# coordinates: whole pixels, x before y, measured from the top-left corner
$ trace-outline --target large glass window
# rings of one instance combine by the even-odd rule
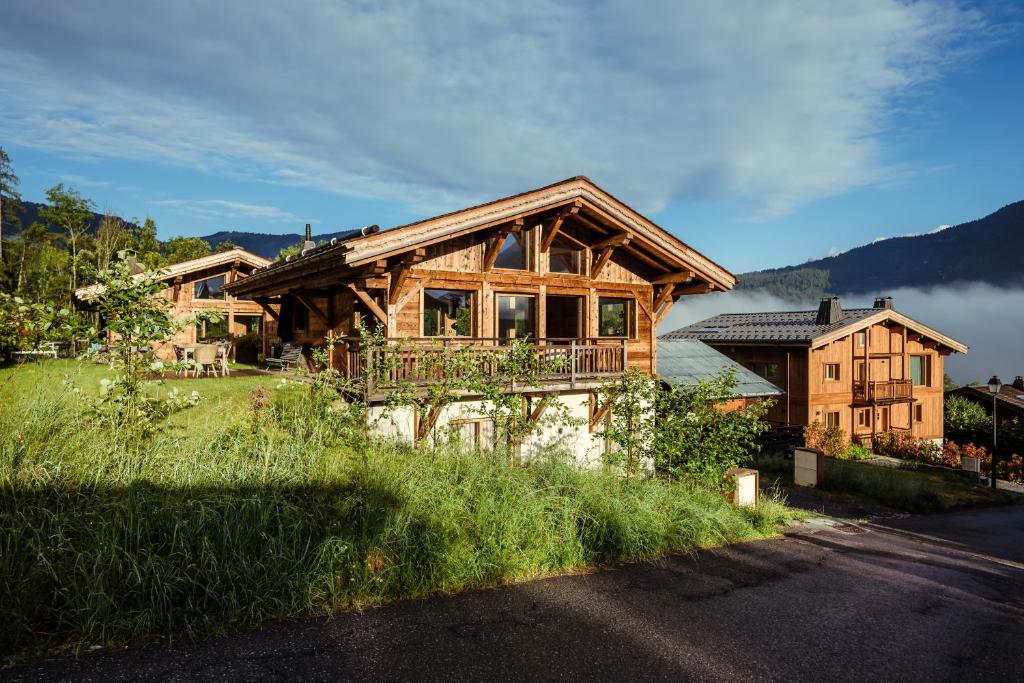
[[[494,267],[507,269],[530,270],[530,231],[521,230],[516,233],[511,233],[506,236],[495,260]]]
[[[251,315],[236,315],[234,319],[236,326],[235,332],[237,335],[254,334],[260,334],[262,330],[262,317]]]
[[[473,335],[472,292],[468,291],[440,289],[425,289],[423,309],[423,334],[430,337],[439,336],[449,337],[456,336],[468,337]]]
[[[535,316],[535,297],[524,295],[497,295],[497,336],[502,339],[534,337],[536,333]]]
[[[599,337],[633,337],[633,299],[618,298],[600,297],[599,302]]]
[[[928,357],[917,355],[915,356],[910,356],[910,378],[914,386],[927,386],[929,379]]]
[[[202,320],[196,323],[196,340],[223,340],[228,338],[228,321],[226,316],[217,322]]]
[[[583,249],[558,234],[549,248],[550,262],[549,269],[550,273],[583,274]]]
[[[193,299],[223,299],[224,295],[222,288],[225,283],[225,276],[221,275],[216,277],[206,279],[194,283]]]

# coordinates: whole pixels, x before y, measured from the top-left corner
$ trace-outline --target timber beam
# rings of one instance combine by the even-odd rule
[[[555,238],[558,234],[566,218],[569,216],[577,214],[582,206],[581,200],[576,200],[572,205],[565,207],[558,212],[544,236],[541,245],[540,251],[544,253],[548,252]]]
[[[651,284],[677,284],[690,281],[695,277],[695,273],[692,271],[682,271],[678,272],[672,272],[657,276],[651,280]]]
[[[392,271],[388,301],[390,305],[396,304],[401,295],[402,290],[413,266],[421,262],[426,256],[426,248],[418,248],[407,253],[402,259],[396,269]]]
[[[280,323],[280,315],[269,305],[269,299],[265,297],[254,297],[252,300],[264,310],[268,315],[276,321]]]
[[[327,315],[310,299],[305,294],[299,293],[292,294],[297,301],[298,301],[311,312],[329,327],[331,326],[331,322]]]
[[[503,225],[499,228],[487,250],[482,267],[482,272],[487,272],[492,268],[495,261],[505,240],[509,234],[519,232],[523,227],[524,221],[521,217],[508,224]]]
[[[632,236],[627,232],[620,232],[591,244],[591,249],[598,250],[611,246],[622,246],[628,244]]]
[[[614,243],[604,246],[591,269],[591,279],[596,280],[610,259],[613,252],[619,246],[624,246],[629,243],[629,239],[628,235],[623,234],[624,239]],[[621,237],[617,235],[616,238]]]
[[[714,290],[714,285],[706,282],[702,282],[681,287],[677,287],[674,293],[679,296],[684,295],[699,294],[708,293]]]
[[[653,308],[657,312],[669,299],[672,295],[677,285],[670,283],[662,286],[654,301]]]
[[[363,290],[351,283],[348,283],[347,286],[353,293],[373,314],[378,320],[381,325],[387,326],[388,318],[386,312]]]

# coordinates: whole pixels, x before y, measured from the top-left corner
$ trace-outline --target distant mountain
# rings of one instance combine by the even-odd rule
[[[859,294],[884,291],[902,287],[923,287],[960,282],[981,282],[1001,286],[1024,287],[1024,200],[1008,205],[983,218],[928,234],[880,240],[831,257],[809,261],[801,265],[740,274],[737,290],[758,290],[796,301],[814,299],[826,294]]]
[[[273,234],[233,231],[220,231],[201,238],[213,247],[223,242],[228,241],[255,254],[272,259],[276,257],[281,249],[300,243],[304,240],[304,235],[300,233],[286,234]],[[315,242],[326,241],[350,231],[341,231],[312,236]]]
[[[3,227],[5,236],[19,232],[37,222],[43,223],[39,217],[39,211],[47,205],[28,201],[21,201],[15,213],[20,225],[10,226],[5,221],[4,228]],[[89,225],[87,230],[90,234],[94,234],[103,218],[103,214],[99,213],[93,212],[93,217]]]

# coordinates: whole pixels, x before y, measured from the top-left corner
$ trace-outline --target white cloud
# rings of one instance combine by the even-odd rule
[[[879,139],[900,99],[968,53],[985,27],[979,15],[947,0],[865,0],[853,3],[739,1],[716,4],[659,0],[641,5],[634,2],[442,3],[140,3],[102,5],[42,0],[6,2],[0,33],[0,89],[5,95],[0,135],[24,145],[96,159],[154,160],[227,175],[441,207],[491,197],[583,172],[643,210],[654,210],[674,197],[747,199],[759,217],[782,214],[794,206],[907,172],[884,154]]]
[[[168,199],[151,201],[153,205],[177,208],[203,220],[221,220],[225,218],[245,218],[260,219],[273,222],[290,223],[297,223],[301,220],[292,213],[273,206],[259,205],[220,199],[194,200],[183,199]]]

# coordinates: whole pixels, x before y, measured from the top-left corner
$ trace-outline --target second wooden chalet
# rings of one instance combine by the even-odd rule
[[[953,353],[967,353],[967,346],[894,310],[891,297],[877,298],[872,308],[842,309],[838,297],[823,298],[817,310],[803,311],[722,314],[663,335],[662,339],[698,339],[711,346],[782,388],[786,392],[767,415],[772,421],[784,424],[806,425],[815,422],[839,427],[854,440],[868,442],[877,432],[906,431],[921,439],[942,440],[944,358]]]
[[[445,342],[494,349],[513,339],[526,339],[548,357],[565,358],[561,371],[545,378],[544,393],[556,393],[577,414],[587,418],[590,391],[601,382],[632,367],[653,375],[656,360],[655,329],[674,302],[685,296],[733,288],[734,276],[582,176],[548,186],[385,231],[372,227],[316,248],[310,241],[301,255],[267,266],[225,288],[233,296],[246,296],[265,305],[280,296],[278,335],[286,342],[316,345],[330,332],[343,337],[355,336],[358,321],[372,328],[380,325],[388,338],[423,345]],[[456,407],[441,420],[464,424],[470,438],[486,442],[487,425],[473,424],[472,412]],[[360,372],[358,354],[339,350],[336,364],[348,373]],[[591,450],[590,430],[583,428],[576,450],[580,455]],[[395,429],[403,435],[414,432],[413,417],[400,417]],[[412,366],[402,369],[403,375],[421,382],[431,381]]]

